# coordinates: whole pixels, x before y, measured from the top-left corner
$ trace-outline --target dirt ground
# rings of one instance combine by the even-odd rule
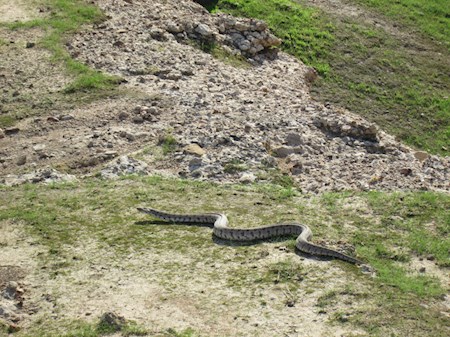
[[[73,246],[68,246],[49,266],[41,262],[40,256],[47,253],[45,248],[28,236],[23,224],[4,219],[0,224],[0,294],[12,289],[10,298],[0,301],[0,307],[7,311],[11,331],[30,328],[49,318],[56,321],[75,320],[96,321],[105,312],[114,311],[127,318],[140,323],[155,333],[171,328],[180,331],[191,328],[203,336],[365,336],[365,331],[343,324],[338,326],[329,324],[330,316],[317,306],[318,299],[330,290],[341,291],[348,284],[358,288],[357,277],[330,261],[300,258],[279,245],[263,244],[238,253],[231,247],[217,245],[212,241],[209,228],[197,229],[196,233],[205,244],[201,251],[188,254],[149,247],[147,251],[131,251],[128,256],[119,258],[100,242],[83,238]],[[57,92],[72,80],[61,66],[52,62],[48,51],[26,45],[41,39],[43,32],[39,30],[15,31],[0,28],[0,38],[14,47],[1,47],[0,79],[8,79],[1,86],[1,110],[17,109],[18,113],[26,112],[27,116],[16,125],[4,129],[0,160],[11,164],[2,166],[2,175],[21,173],[50,165],[64,171],[72,171],[82,174],[94,173],[106,162],[119,155],[139,150],[150,144],[155,144],[162,135],[157,128],[120,118],[122,113],[153,101],[154,95],[135,93],[117,97],[106,97],[79,105],[76,101],[68,102]],[[227,287],[231,275],[244,265],[250,270],[263,270],[283,261],[291,261],[293,265],[308,270],[307,288],[292,289],[281,285],[248,288],[244,285],[239,289]],[[0,0],[0,20],[4,22],[25,21],[44,14],[24,0]],[[310,3],[340,15],[363,16],[360,10],[336,1],[311,0]],[[426,261],[416,261],[413,269],[427,268],[444,280],[446,275]],[[394,26],[370,17],[365,18],[375,25],[381,25],[394,34],[402,34]],[[345,308],[363,307],[360,301],[349,297],[344,299]],[[248,254],[250,260],[242,262],[231,262],[239,254]],[[71,270],[61,274],[53,272],[67,263]],[[221,254],[219,263],[201,255]],[[292,297],[301,298],[301,303],[289,304]],[[162,100],[157,104],[171,104]],[[370,298],[364,305],[370,306]],[[160,169],[165,169],[162,161]]]

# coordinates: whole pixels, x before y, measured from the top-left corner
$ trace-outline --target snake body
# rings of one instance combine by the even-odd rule
[[[184,223],[191,224],[195,223],[208,224],[213,224],[213,234],[220,239],[239,241],[252,241],[281,236],[294,235],[298,235],[296,242],[296,247],[302,252],[313,255],[317,255],[331,257],[355,264],[363,264],[363,262],[350,256],[328,248],[310,243],[309,241],[312,236],[312,231],[307,225],[295,223],[277,224],[249,229],[233,228],[228,228],[228,220],[225,214],[219,213],[210,213],[190,215],[176,214],[172,214],[160,211],[150,208],[136,208],[142,212],[151,215],[162,220],[178,223]]]

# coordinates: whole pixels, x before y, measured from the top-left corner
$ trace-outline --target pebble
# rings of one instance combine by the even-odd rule
[[[4,130],[4,134],[9,136],[12,135],[19,133],[20,129],[17,127],[9,127],[11,128],[7,128]]]
[[[240,184],[241,183],[245,183],[246,184],[255,182],[257,178],[253,173],[249,172],[244,172],[239,179]]]
[[[27,157],[26,155],[22,155],[18,157],[16,161],[16,164],[20,166],[24,165],[24,163],[25,165],[27,161]]]
[[[187,6],[185,2],[156,0],[144,2],[135,2],[124,11],[121,5],[111,6],[110,0],[99,4],[109,18],[98,28],[75,35],[70,42],[78,60],[102,71],[119,75],[126,80],[128,87],[157,96],[120,114],[122,121],[131,117],[133,122],[150,131],[173,130],[179,144],[196,144],[200,149],[167,154],[167,169],[202,179],[239,182],[243,171],[224,173],[225,164],[235,161],[239,163],[255,176],[262,170],[283,169],[303,191],[315,193],[338,190],[378,190],[421,189],[450,190],[450,159],[418,152],[402,144],[370,122],[359,116],[329,104],[323,105],[310,99],[308,82],[314,80],[314,72],[296,59],[282,52],[263,52],[268,49],[273,50],[279,43],[263,21],[234,18],[223,13],[211,15],[199,6]],[[201,44],[213,41],[231,53],[247,60],[246,67],[233,67],[188,44],[187,40],[195,40]],[[114,32],[127,26],[127,31],[119,36],[125,48],[118,48],[112,45],[118,39]],[[193,157],[203,158],[201,166],[191,171],[194,166]],[[148,74],[133,74],[132,69],[149,69]],[[291,155],[299,156],[293,161],[287,162]],[[138,81],[138,77],[146,77],[144,84]],[[151,17],[143,17],[141,13],[152,13]],[[156,141],[157,135],[150,138]]]
[[[192,144],[187,145],[183,150],[185,153],[197,156],[202,156],[206,154],[206,151],[196,143],[192,143]]]

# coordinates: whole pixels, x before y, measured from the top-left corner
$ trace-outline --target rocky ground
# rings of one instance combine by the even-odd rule
[[[75,106],[56,111],[49,110],[48,115],[26,119],[17,126],[2,131],[1,162],[4,175],[25,172],[47,165],[75,174],[95,173],[116,156],[140,152],[139,158],[148,164],[148,171],[223,182],[264,180],[267,171],[275,168],[291,176],[304,192],[318,192],[330,190],[415,189],[449,190],[449,160],[411,149],[363,119],[337,107],[313,102],[308,93],[308,83],[314,79],[314,72],[295,59],[281,52],[276,53],[270,48],[279,44],[262,22],[211,15],[200,6],[189,1],[96,1],[108,16],[108,20],[77,35],[66,45],[73,57],[101,71],[120,76],[127,82],[121,86],[135,93],[135,97],[114,97],[80,107]],[[25,95],[22,83],[31,76],[27,65],[11,67],[17,60],[12,53],[1,70],[5,79],[3,95]],[[199,49],[199,45],[218,46],[229,55],[243,55],[248,61],[236,67]],[[174,138],[174,150],[159,156],[152,150],[163,144],[168,138]],[[42,83],[39,87],[51,91],[61,87],[65,80],[56,76],[55,81]],[[26,45],[26,41],[14,31],[9,38],[17,44]],[[3,177],[6,183],[14,185],[16,176]],[[24,48],[24,53],[38,52],[45,56],[45,51]]]
[[[12,31],[0,27],[0,36],[6,44],[0,44],[0,114],[15,106],[31,106],[32,113],[17,124],[0,130],[0,184],[13,185],[29,182],[74,181],[85,175],[99,175],[110,179],[126,173],[170,175],[217,182],[249,182],[269,180],[273,172],[288,174],[302,191],[315,193],[346,190],[433,190],[450,191],[450,160],[409,148],[362,118],[338,107],[313,101],[309,94],[309,85],[318,75],[295,58],[273,49],[281,42],[270,33],[263,22],[210,14],[193,2],[185,0],[94,0],[106,14],[107,20],[76,35],[67,43],[67,49],[73,57],[100,71],[120,76],[124,81],[121,93],[92,102],[58,104],[58,94],[70,81],[61,66],[50,61],[50,53],[34,43],[45,34],[40,30]],[[330,329],[322,316],[306,309],[299,324],[291,323],[299,315],[283,305],[283,317],[260,323],[254,298],[245,303],[253,312],[246,318],[227,317],[222,321],[202,307],[191,307],[186,298],[159,299],[161,289],[138,288],[144,282],[135,270],[146,270],[148,259],[171,260],[173,255],[132,256],[141,264],[125,276],[113,257],[105,262],[106,251],[87,243],[79,253],[94,257],[88,275],[80,272],[77,282],[98,274],[105,274],[101,288],[88,288],[81,284],[78,292],[67,292],[68,303],[78,297],[93,297],[90,309],[95,312],[106,312],[111,304],[108,294],[110,287],[119,287],[125,295],[113,299],[117,305],[125,305],[131,318],[140,319],[148,304],[141,291],[160,304],[157,313],[171,317],[182,328],[189,322],[209,330],[210,335],[236,334],[243,322],[253,324],[248,335],[268,328],[274,336],[281,331],[293,336],[343,335],[356,332],[351,329]],[[39,284],[42,280],[23,281],[24,275],[37,268],[35,260],[41,252],[18,223],[2,222],[0,267],[1,315],[11,323],[12,330],[18,322],[35,313],[34,307],[22,308],[24,285]],[[46,13],[28,9],[20,2],[11,3],[0,0],[1,21],[26,20]],[[322,265],[318,270],[326,279],[338,276],[345,282],[345,272]],[[202,297],[203,304],[213,299],[221,301],[225,295],[214,290]],[[191,292],[201,293],[204,280],[193,279]],[[51,309],[57,300],[40,292],[42,302]],[[85,318],[85,310],[80,306],[73,306],[72,317]],[[312,305],[318,295],[303,294],[306,305]],[[187,269],[189,264],[182,255],[174,258]],[[282,250],[272,253],[272,258],[286,259]],[[118,268],[114,274],[102,271],[102,262],[107,268]],[[222,56],[212,56],[211,49],[220,51]],[[245,302],[238,298],[235,306]],[[166,277],[152,274],[144,277]],[[209,321],[198,319],[207,316]]]

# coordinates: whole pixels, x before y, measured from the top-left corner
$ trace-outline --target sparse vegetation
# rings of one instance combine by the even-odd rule
[[[380,13],[400,22],[413,30],[417,29],[425,35],[433,38],[435,43],[442,44],[450,49],[450,11],[448,1],[444,0],[436,0],[432,1],[424,0],[399,0],[395,1],[381,0],[354,0],[355,2],[367,7],[376,8]]]
[[[448,54],[448,36],[449,18],[445,11],[444,1],[430,3],[424,0],[411,1],[405,0],[389,3],[385,1],[356,1],[377,8],[388,16],[386,20],[400,20],[407,23],[403,30],[405,34],[411,36],[406,40],[360,20],[328,14],[316,8],[307,1],[273,0],[269,1],[251,0],[224,0],[219,2],[215,10],[221,10],[235,15],[258,18],[266,21],[275,34],[283,40],[282,48],[316,69],[323,78],[313,84],[312,91],[319,100],[336,104],[358,113],[375,122],[407,143],[434,153],[449,154],[450,132],[450,99],[448,95],[450,88],[450,82],[444,74],[450,73],[450,64]],[[421,31],[426,35],[433,36],[434,41],[428,41],[420,32],[416,38],[416,31],[411,27],[415,22],[419,24]],[[421,52],[425,48],[427,52]]]
[[[11,29],[26,29],[38,27],[48,32],[39,44],[52,52],[54,62],[63,62],[70,74],[76,78],[65,90],[68,94],[79,91],[85,91],[95,89],[100,90],[111,89],[121,81],[118,77],[106,75],[98,71],[94,70],[79,62],[72,59],[64,47],[65,40],[69,34],[76,32],[84,25],[88,23],[98,23],[105,19],[99,8],[82,0],[72,1],[66,0],[45,0],[45,4],[50,11],[50,15],[47,17],[24,22],[17,22],[6,25]]]
[[[116,252],[118,259],[131,253],[151,248],[162,253],[172,251],[189,256],[190,261],[201,261],[207,265],[221,262],[229,265],[234,260],[243,265],[229,272],[228,286],[241,291],[252,289],[252,284],[258,282],[258,288],[280,286],[287,305],[294,305],[303,291],[314,293],[321,281],[321,267],[305,269],[296,255],[257,269],[249,268],[253,260],[265,259],[261,253],[262,244],[226,247],[212,242],[210,229],[193,226],[171,226],[167,224],[147,225],[140,224],[143,218],[138,212],[131,212],[138,205],[143,204],[180,213],[191,213],[209,211],[226,211],[230,216],[231,225],[247,227],[299,219],[312,227],[316,238],[325,239],[330,243],[344,240],[354,244],[358,256],[376,268],[378,277],[372,280],[360,274],[355,267],[339,261],[332,262],[356,278],[349,286],[359,291],[346,290],[337,296],[352,296],[355,307],[349,308],[348,324],[359,324],[371,316],[370,322],[361,326],[374,335],[383,335],[383,329],[373,332],[375,326],[388,318],[390,311],[400,310],[412,320],[410,326],[399,318],[394,319],[389,326],[393,329],[409,329],[414,326],[418,335],[431,328],[438,337],[443,318],[431,309],[427,311],[418,310],[423,303],[434,303],[445,292],[440,281],[429,274],[416,274],[410,262],[413,258],[432,254],[436,262],[444,268],[449,265],[448,240],[450,199],[448,195],[430,192],[390,193],[372,192],[350,193],[330,193],[315,197],[308,197],[297,193],[276,206],[276,213],[271,205],[279,196],[280,187],[275,185],[229,186],[219,187],[211,183],[164,179],[159,177],[129,177],[115,182],[92,179],[84,180],[77,184],[58,184],[47,186],[30,185],[11,188],[2,187],[0,194],[1,201],[0,221],[11,220],[25,223],[30,235],[47,248],[48,253],[40,257],[54,277],[61,279],[68,277],[73,264],[68,248],[87,238],[97,241]],[[190,267],[171,262],[165,268],[161,281],[168,288],[174,287],[170,280],[191,272]],[[342,309],[335,306],[331,294],[325,293],[318,298],[318,307],[327,307],[326,311],[334,313],[337,323]],[[372,304],[361,302],[364,309],[355,304],[370,293]],[[282,240],[290,251],[294,251],[294,240]],[[218,277],[212,269],[204,271],[214,278]],[[390,307],[382,309],[387,301]]]
[[[38,268],[33,271],[36,283],[45,273],[45,291],[57,298],[52,304],[56,314],[67,306],[67,291],[54,291],[59,286],[75,289],[87,284],[95,290],[99,280],[113,272],[121,274],[120,283],[135,274],[143,285],[150,284],[162,293],[160,298],[151,298],[154,303],[176,307],[181,293],[186,296],[189,314],[206,315],[208,310],[214,312],[204,324],[216,325],[215,319],[229,309],[244,312],[250,304],[264,316],[264,308],[271,308],[271,315],[282,307],[308,305],[328,318],[331,324],[354,327],[370,336],[446,336],[448,320],[444,313],[442,298],[448,291],[447,271],[450,266],[450,195],[436,192],[351,192],[304,195],[297,189],[292,179],[278,170],[268,168],[260,179],[267,183],[218,185],[205,182],[149,177],[126,176],[116,181],[107,181],[91,177],[80,179],[78,183],[7,187],[0,185],[0,226],[12,223],[15,232],[24,231],[26,239],[16,243],[40,248],[33,258]],[[341,20],[288,0],[223,0],[218,8],[237,14],[260,17],[268,21],[274,31],[285,40],[285,49],[319,70],[323,77],[315,86],[315,94],[323,99],[339,97],[336,102],[356,110],[370,111],[366,115],[413,144],[445,155],[449,137],[449,83],[439,73],[450,68],[449,62],[443,59],[439,69],[436,54],[416,55],[396,37],[355,20]],[[376,278],[365,275],[356,267],[341,261],[326,262],[295,254],[295,238],[279,238],[263,242],[242,244],[212,239],[210,228],[163,223],[137,212],[135,208],[144,205],[178,213],[224,211],[229,217],[231,226],[247,228],[281,222],[298,221],[309,225],[313,229],[315,242],[339,249],[346,249],[375,268]],[[44,97],[37,104],[36,110],[54,107],[58,98],[75,105],[80,97],[87,101],[113,93],[118,79],[97,72],[71,59],[63,47],[65,36],[79,30],[82,24],[103,21],[103,15],[96,7],[83,1],[47,0],[52,13],[42,19],[8,25],[12,29],[42,28],[47,34],[39,44],[52,52],[54,62],[63,64],[74,79],[61,93]],[[440,0],[429,6],[423,0],[389,2],[374,0],[369,5],[379,8],[386,6],[389,18],[401,16],[406,27],[419,24],[422,36],[433,36],[434,42],[423,42],[432,50],[447,53],[442,46],[448,46],[447,30],[448,15],[443,12]],[[13,334],[18,337],[98,337],[111,334],[114,330],[95,321],[73,321],[43,315],[39,318],[31,317],[25,328]],[[191,328],[152,330],[135,322],[129,322],[120,329],[122,336],[196,337],[202,334]],[[157,146],[143,149],[141,155],[152,153],[162,156],[177,150],[177,139],[168,129]],[[233,66],[247,66],[245,61],[212,44],[199,47]],[[237,173],[247,169],[241,161],[231,161],[223,168],[226,173]],[[0,126],[11,125],[27,112],[19,111],[17,115],[0,115]],[[0,321],[0,336],[9,335],[11,329]],[[159,70],[151,66],[137,72],[144,74],[155,73]],[[89,278],[78,279],[77,271],[89,270]],[[417,268],[417,261],[428,262],[426,270]],[[407,18],[399,10],[414,8]],[[7,248],[10,243],[6,240],[1,242],[0,249]],[[7,48],[9,44],[0,39],[0,48]],[[111,288],[120,282],[111,279]],[[30,98],[20,97],[25,105]]]
[[[231,174],[239,172],[246,171],[247,169],[246,165],[241,162],[242,161],[236,160],[232,160],[224,165],[224,171],[225,173],[229,173]]]
[[[177,147],[177,142],[175,137],[169,132],[164,136],[164,137],[160,139],[159,144],[161,145],[164,156],[170,153],[175,151]]]

